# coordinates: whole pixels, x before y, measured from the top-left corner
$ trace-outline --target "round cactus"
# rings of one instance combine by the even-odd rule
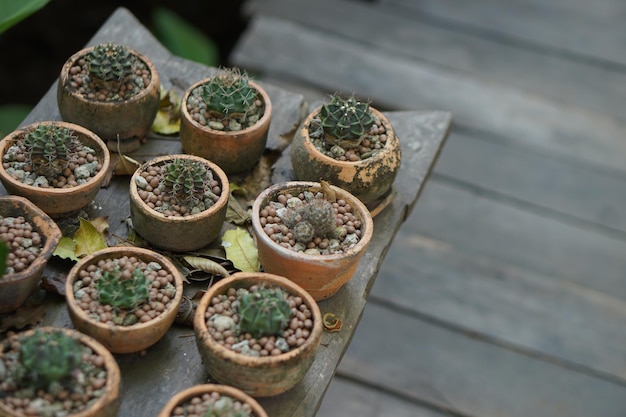
[[[105,271],[97,282],[98,298],[98,302],[102,304],[107,304],[119,309],[132,310],[148,300],[151,286],[151,282],[139,268],[136,269],[132,272],[130,277],[125,277],[120,267],[116,266],[112,271]]]
[[[326,141],[331,145],[338,145],[345,149],[352,148],[360,145],[364,136],[368,133],[375,122],[375,120],[369,110],[369,102],[361,102],[353,95],[346,98],[336,93],[331,96],[330,101],[322,106],[319,114]]]
[[[90,75],[102,81],[123,81],[133,74],[135,67],[136,57],[128,48],[123,45],[111,43],[102,43],[94,47],[85,58],[87,62]]]
[[[212,172],[207,169],[205,165],[199,161],[194,161],[186,159],[174,159],[164,166],[163,183],[166,191],[170,196],[175,198],[179,203],[185,204],[198,202],[203,200],[206,189],[206,185],[213,180]]]
[[[337,228],[334,209],[332,203],[322,198],[313,198],[299,209],[303,220],[308,222],[314,227],[314,236],[325,238],[335,238],[337,233]]]
[[[249,333],[256,338],[264,336],[280,335],[288,324],[292,314],[290,306],[283,291],[278,288],[261,287],[253,291],[240,291],[238,310],[240,331]]]
[[[25,135],[23,140],[26,148],[26,158],[30,161],[33,170],[36,174],[45,176],[49,178],[53,178],[59,175],[63,170],[69,166],[71,155],[75,148],[77,143],[77,136],[74,135],[74,131],[68,128],[52,124],[48,125],[39,125]]]
[[[244,409],[235,405],[235,401],[230,397],[226,396],[222,396],[216,400],[208,406],[202,417],[249,417],[251,414]]]
[[[202,97],[206,105],[207,110],[215,112],[224,117],[228,115],[245,114],[255,107],[254,104],[257,98],[257,91],[249,85],[249,79],[246,73],[234,68],[222,69],[205,84],[202,93]]]

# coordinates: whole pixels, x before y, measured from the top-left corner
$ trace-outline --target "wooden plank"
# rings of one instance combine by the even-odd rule
[[[528,210],[533,210],[583,226],[596,226],[608,232],[616,232],[616,236],[626,231],[626,214],[623,209],[626,205],[626,178],[595,169],[585,164],[576,164],[571,161],[553,157],[525,149],[471,132],[455,129],[448,140],[443,155],[435,168],[435,175],[493,194],[495,199],[507,199],[510,203],[524,205]]]
[[[548,51],[504,43],[499,38],[479,36],[472,32],[456,30],[446,25],[431,21],[418,10],[405,9],[397,10],[396,6],[378,2],[373,3],[343,1],[340,8],[334,0],[320,0],[313,2],[302,0],[250,0],[245,3],[245,12],[247,16],[263,14],[294,22],[300,25],[369,46],[370,50],[382,50],[395,53],[401,56],[442,66],[471,74],[475,77],[508,84],[513,87],[538,93],[551,99],[573,103],[591,110],[619,118],[623,117],[622,109],[626,92],[626,71],[610,66],[603,66],[591,62],[571,59]],[[542,1],[548,7],[554,3]]]
[[[342,39],[290,22],[258,14],[248,26],[231,58],[235,64],[261,72],[298,79],[324,90],[353,91],[362,96],[374,98],[374,105],[394,109],[440,109],[452,112],[457,124],[488,132],[501,139],[555,154],[624,172],[626,168],[623,162],[626,151],[626,144],[621,138],[626,126],[624,121],[588,111],[573,105],[549,100],[542,96],[512,88],[508,85],[476,78],[462,72],[405,58],[400,55],[378,50],[374,54],[369,46]]]
[[[482,256],[462,251],[447,243],[413,234],[401,229],[381,269],[379,278],[371,293],[370,301],[382,303],[459,331],[470,333],[476,338],[553,362],[571,369],[626,384],[626,355],[623,348],[626,343],[626,301],[580,286],[560,277],[548,277]]]
[[[484,256],[544,275],[559,277],[585,287],[621,298],[626,298],[626,288],[623,284],[623,272],[626,268],[626,241],[622,238],[575,226],[524,209],[518,206],[496,201],[467,189],[433,177],[424,191],[424,195],[415,209],[415,221],[407,222],[403,228],[406,233],[417,234],[445,242],[475,255]]]
[[[506,42],[523,43],[526,47],[549,48],[555,53],[562,53],[577,59],[594,61],[602,65],[615,65],[622,68],[626,63],[624,48],[626,44],[626,33],[621,26],[625,11],[624,3],[617,0],[603,0],[591,2],[577,1],[573,2],[514,1],[482,0],[470,3],[462,0],[431,0],[415,2],[410,0],[380,0],[386,4],[401,6],[400,12],[413,11],[422,15],[429,15],[441,22],[447,22],[474,32],[480,31],[485,36],[494,38],[499,37]]]
[[[338,370],[338,374],[376,386],[399,395],[429,404],[453,415],[491,417],[563,416],[568,417],[623,417],[626,413],[626,387],[576,372],[475,339],[471,335],[450,331],[380,306],[375,303],[369,303],[360,326]],[[381,341],[386,341],[385,348],[381,350]]]

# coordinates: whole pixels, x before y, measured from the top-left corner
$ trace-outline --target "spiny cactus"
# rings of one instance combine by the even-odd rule
[[[87,55],[86,58],[90,75],[100,80],[107,82],[112,81],[121,82],[128,78],[133,72],[135,68],[136,57],[126,46],[112,43],[103,43],[95,46]]]
[[[72,153],[76,146],[77,137],[71,129],[53,124],[42,124],[36,126],[34,129],[25,134],[23,141],[26,148],[26,157],[31,163],[33,171],[37,174],[52,178],[60,174],[64,169],[68,167],[70,162]]]
[[[165,190],[180,203],[188,204],[197,202],[203,200],[206,189],[206,184],[213,180],[212,174],[202,162],[185,159],[179,159],[177,158],[166,164],[163,169],[164,173],[163,177]]]
[[[124,277],[120,267],[116,266],[112,271],[105,271],[97,282],[98,298],[99,303],[103,304],[107,304],[117,308],[128,310],[133,310],[149,299],[149,293],[151,286],[151,282],[139,268],[135,269],[132,273],[130,277]]]
[[[357,99],[354,94],[347,99],[336,93],[331,96],[330,101],[322,106],[319,114],[326,141],[331,145],[338,145],[345,149],[352,148],[360,145],[364,135],[368,133],[375,122],[374,118],[370,112],[369,106],[369,102],[362,102]]]
[[[285,295],[280,288],[259,287],[254,291],[240,291],[238,310],[240,331],[249,333],[256,338],[264,336],[279,335],[286,327],[291,317],[291,309]]]
[[[62,332],[43,332],[37,329],[32,335],[21,340],[19,361],[23,368],[21,379],[23,385],[29,384],[39,388],[47,389],[53,383],[65,384],[70,381],[75,370],[79,368],[82,361],[82,349],[79,341]]]
[[[209,405],[205,413],[204,412],[204,417],[247,417],[251,415],[244,409],[235,407],[235,401],[231,397],[223,396],[217,400]]]
[[[257,91],[249,85],[249,79],[246,73],[236,68],[228,68],[222,70],[210,78],[204,86],[202,93],[202,97],[206,105],[207,110],[215,112],[224,117],[228,115],[247,114],[253,106],[257,97]]]
[[[296,242],[307,244],[315,237],[326,238],[338,238],[342,232],[342,228],[337,226],[333,204],[323,198],[312,197],[306,204],[299,204],[292,207],[288,207],[281,215],[282,222],[294,231],[294,238]]]

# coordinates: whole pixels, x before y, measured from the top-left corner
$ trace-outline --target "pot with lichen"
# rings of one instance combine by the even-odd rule
[[[93,131],[104,140],[111,151],[126,153],[138,149],[145,140],[157,113],[160,99],[160,81],[156,66],[146,55],[123,44],[105,42],[79,50],[67,59],[61,70],[57,90],[57,100],[59,111],[63,120],[81,125]]]
[[[331,96],[329,101],[315,108],[305,119],[295,133],[291,146],[290,156],[296,179],[303,181],[316,181],[325,180],[348,191],[357,197],[370,209],[376,208],[390,193],[401,163],[401,152],[399,140],[387,117],[367,102],[361,101],[354,95],[346,97],[336,93]]]

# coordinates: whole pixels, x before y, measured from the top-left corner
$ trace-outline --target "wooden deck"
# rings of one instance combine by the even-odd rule
[[[373,105],[390,110],[440,110],[452,112],[455,124],[422,196],[391,247],[367,303],[365,313],[322,404],[317,416],[419,416],[526,417],[531,416],[626,417],[626,32],[623,28],[626,6],[621,0],[510,0],[377,0],[366,2],[342,0],[249,0],[244,7],[250,22],[229,59],[266,81],[301,91],[314,102],[337,89],[373,99]]]

